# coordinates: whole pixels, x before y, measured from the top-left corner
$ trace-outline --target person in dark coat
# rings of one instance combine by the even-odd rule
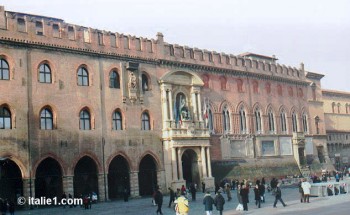
[[[195,183],[191,183],[190,188],[191,195],[192,197],[192,201],[196,201],[196,187]]]
[[[265,184],[262,184],[262,183],[258,185],[259,187],[259,191],[261,199],[261,202],[264,203],[265,203]]]
[[[257,183],[254,189],[255,198],[255,202],[256,206],[258,206],[259,209],[261,206],[261,195],[259,190],[259,186]]]
[[[204,206],[205,204],[205,210],[207,215],[211,215],[212,213],[213,208],[214,200],[211,196],[210,192],[208,190],[205,195],[203,201]]]
[[[279,200],[285,208],[286,206],[286,205],[282,199],[281,196],[282,196],[280,186],[280,184],[278,183],[275,189],[276,190],[275,193],[275,201],[273,207],[276,208],[277,201]]]
[[[175,194],[174,190],[170,187],[168,188],[169,192],[170,198],[168,207],[170,208],[172,203],[174,202],[175,198]]]
[[[161,209],[163,201],[163,196],[159,189],[156,191],[155,198],[155,203],[156,203],[158,207],[157,208],[156,214],[157,212],[157,214],[160,213],[160,215],[162,215],[163,214]]]
[[[244,211],[248,211],[249,194],[249,187],[248,189],[247,185],[243,185],[240,191],[240,194],[242,198],[243,206]]]
[[[304,194],[303,189],[301,185],[302,185],[302,180],[300,180],[298,184],[299,191],[300,197],[300,202],[303,203],[304,198]]]
[[[125,186],[123,193],[124,202],[128,202],[129,192],[128,194],[128,190]]]
[[[221,194],[221,190],[219,190],[216,195],[214,201],[214,205],[215,205],[217,210],[218,210],[220,215],[224,214],[223,213],[225,201],[224,197]]]
[[[205,189],[206,185],[204,181],[202,181],[202,192],[205,193]]]

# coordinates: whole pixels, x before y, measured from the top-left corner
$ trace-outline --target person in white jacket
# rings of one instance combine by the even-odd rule
[[[304,179],[301,185],[302,188],[304,193],[304,203],[310,203],[309,200],[310,192],[311,188],[311,184],[305,179]]]

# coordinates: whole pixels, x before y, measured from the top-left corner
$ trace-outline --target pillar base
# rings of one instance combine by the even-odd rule
[[[213,177],[206,177],[201,179],[205,182],[206,188],[206,190],[213,191],[215,190],[215,178]]]

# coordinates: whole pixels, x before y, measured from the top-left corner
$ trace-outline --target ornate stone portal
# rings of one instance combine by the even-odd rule
[[[202,80],[196,75],[190,72],[178,71],[168,73],[162,77],[160,81],[162,93],[162,101],[163,131],[162,136],[164,144],[165,160],[167,182],[167,186],[172,186],[174,189],[179,188],[183,185],[188,186],[193,182],[200,186],[203,180],[208,188],[214,188],[214,179],[212,175],[210,157],[210,151],[209,132],[205,125],[202,115],[201,98],[201,88],[203,84]]]

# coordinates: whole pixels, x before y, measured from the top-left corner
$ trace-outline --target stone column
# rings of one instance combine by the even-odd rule
[[[176,152],[176,148],[172,148],[172,159],[171,157],[172,165],[172,180],[174,181],[180,179],[178,178],[177,165]]]
[[[201,156],[202,164],[203,178],[208,177],[207,172],[207,163],[206,156],[205,147],[202,146],[201,149]]]
[[[26,199],[27,201],[28,197],[35,197],[35,179],[32,178],[30,183],[30,179],[28,178],[23,178],[23,195]],[[32,191],[30,194],[30,184],[31,182],[31,187]]]
[[[181,148],[178,148],[177,155],[178,153],[178,158],[177,156],[178,162],[179,177],[179,180],[183,180],[183,174],[182,165],[181,154],[181,150],[182,152]]]
[[[166,91],[164,86],[162,86],[162,107],[161,107],[163,111],[162,116],[163,114],[163,129],[167,128],[168,127],[167,124],[168,119],[169,121],[168,116],[168,106],[167,95],[167,91]]]
[[[131,171],[130,174],[130,193],[131,197],[139,197],[139,186],[138,171]]]
[[[210,148],[208,147],[206,147],[207,157],[208,171],[208,177],[212,177],[211,163],[210,152]]]
[[[172,92],[173,91],[169,90],[169,103],[170,109],[169,107],[170,111],[170,117],[171,121],[175,120],[173,118],[173,107],[174,109],[173,105]]]
[[[195,92],[192,92],[191,94],[192,100],[191,98],[192,102],[193,112],[192,120],[198,121],[197,120],[197,113],[198,115],[197,110],[196,97]]]
[[[98,201],[104,201],[105,199],[105,195],[109,194],[108,193],[107,182],[106,180],[106,186],[104,183],[104,174],[102,173],[103,174],[98,174],[98,184],[99,194],[98,199],[99,197]],[[108,195],[107,198],[108,200]],[[106,191],[105,189],[106,187]]]
[[[63,176],[62,180],[63,186],[63,192],[66,192],[67,196],[69,193],[73,195],[74,193],[73,177],[74,176]]]
[[[202,109],[201,102],[201,98],[200,93],[197,93],[198,104],[199,108],[198,106],[199,114],[199,119],[202,123],[203,119]],[[204,105],[206,105],[205,103]]]

